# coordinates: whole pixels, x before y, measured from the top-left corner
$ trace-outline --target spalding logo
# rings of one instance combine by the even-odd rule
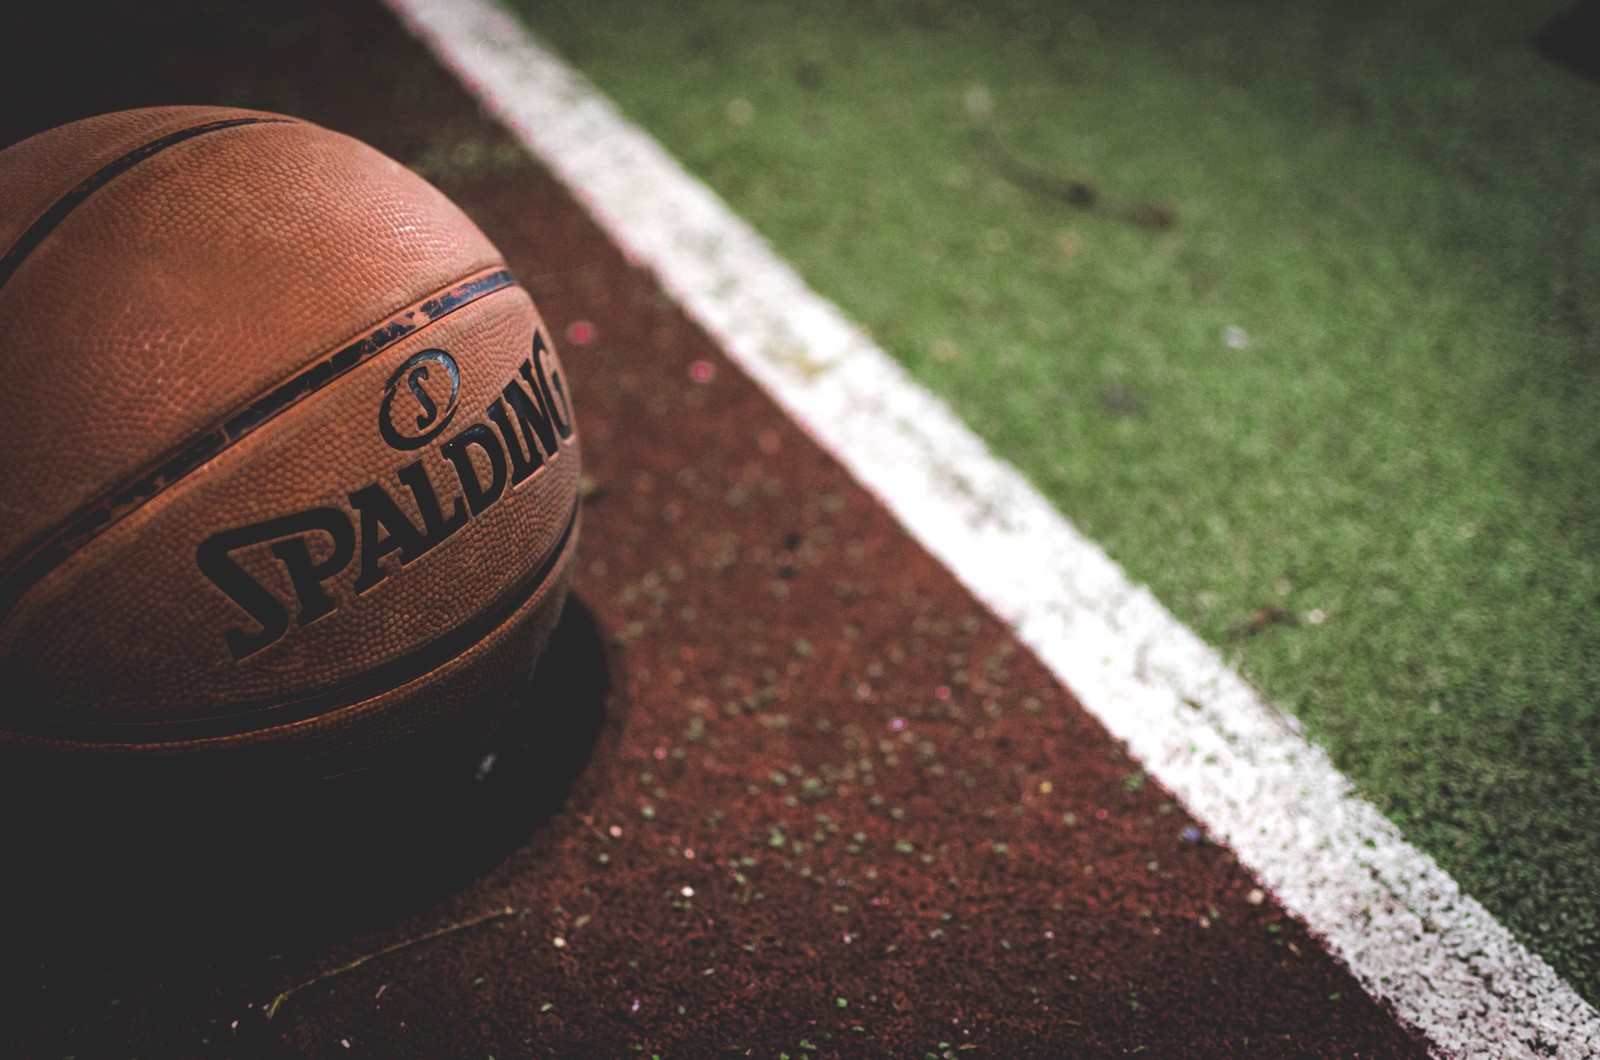
[[[460,374],[454,358],[441,349],[428,349],[413,355],[388,380],[380,409],[378,425],[381,436],[393,448],[404,451],[420,448],[443,431],[455,415],[460,389]],[[415,407],[406,412],[396,413],[395,398],[403,382]],[[442,407],[429,390],[443,397]],[[447,385],[448,395],[440,393]]]
[[[535,332],[531,351],[481,415],[394,475],[405,494],[377,480],[348,494],[348,505],[312,508],[215,534],[199,544],[196,557],[200,571],[240,608],[258,629],[232,628],[223,635],[234,660],[243,660],[283,638],[291,625],[289,605],[295,606],[294,624],[304,627],[332,613],[339,605],[325,585],[355,563],[354,590],[367,593],[394,571],[382,561],[395,552],[402,568],[433,549],[541,469],[573,434],[571,411],[563,380],[542,334]],[[455,360],[445,350],[429,349],[410,357],[388,381],[377,418],[380,435],[391,446],[404,452],[422,448],[443,432],[457,412],[461,378]],[[284,570],[294,599],[285,601],[240,565],[234,554],[250,549],[262,562],[261,545]],[[475,448],[489,467],[486,479],[472,456]],[[435,479],[454,485],[442,498]],[[411,503],[405,506],[395,497],[407,495]]]

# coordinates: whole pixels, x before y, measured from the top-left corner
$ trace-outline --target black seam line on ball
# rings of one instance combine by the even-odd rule
[[[60,198],[25,231],[0,260],[0,286],[4,286],[15,273],[25,258],[80,204],[101,187],[141,162],[175,145],[208,133],[246,125],[284,123],[299,123],[289,118],[246,117],[213,121],[177,131],[137,147],[97,170]]]
[[[345,346],[287,380],[210,431],[191,440],[137,481],[102,497],[70,518],[60,531],[30,548],[27,558],[0,580],[0,621],[33,585],[104,531],[279,414],[401,340],[491,293],[518,285],[508,269],[501,268],[458,283],[388,318],[360,339]]]
[[[267,701],[241,706],[222,716],[140,722],[87,721],[78,723],[19,718],[6,724],[6,730],[17,735],[94,744],[158,744],[224,738],[312,719],[390,692],[453,661],[505,624],[546,585],[551,575],[566,554],[578,521],[580,502],[575,500],[561,535],[542,560],[536,571],[497,605],[441,637],[340,684],[299,699]]]

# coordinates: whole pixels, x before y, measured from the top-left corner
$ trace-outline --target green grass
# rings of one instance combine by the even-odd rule
[[[1600,346],[1600,88],[1543,61],[1525,42],[1561,4],[1352,5],[1047,3],[646,3],[641,0],[525,0],[528,21],[778,246],[816,288],[838,303],[1164,602],[1302,720],[1367,795],[1593,1002],[1600,997]],[[987,90],[999,139],[1030,167],[1094,183],[1101,205],[1080,209],[1010,183],[973,141],[973,88]],[[1325,620],[1237,632],[1268,604]],[[1169,205],[1178,221],[1163,231],[1130,223],[1123,212],[1149,202]]]

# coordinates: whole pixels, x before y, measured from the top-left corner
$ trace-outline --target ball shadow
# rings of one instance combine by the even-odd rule
[[[0,833],[7,869],[0,872],[2,974],[54,979],[79,969],[109,985],[120,967],[148,981],[166,968],[187,968],[303,951],[392,923],[462,889],[528,841],[564,805],[595,750],[611,682],[603,639],[589,608],[570,596],[533,676],[510,715],[484,743],[437,761],[407,763],[315,785],[267,790],[96,790],[31,779],[24,792],[16,775],[4,778],[11,809]]]

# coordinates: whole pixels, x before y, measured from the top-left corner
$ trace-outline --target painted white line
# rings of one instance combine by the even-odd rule
[[[1427,1034],[1439,1053],[1461,1056],[1600,1056],[1600,1015],[1370,805],[1314,746],[1102,552],[827,301],[818,295],[721,201],[492,0],[387,0],[412,31],[568,185],[624,250],[644,265],[729,354],[878,497],[912,534],[1003,618],[1108,729],[1354,971],[1366,988]]]

